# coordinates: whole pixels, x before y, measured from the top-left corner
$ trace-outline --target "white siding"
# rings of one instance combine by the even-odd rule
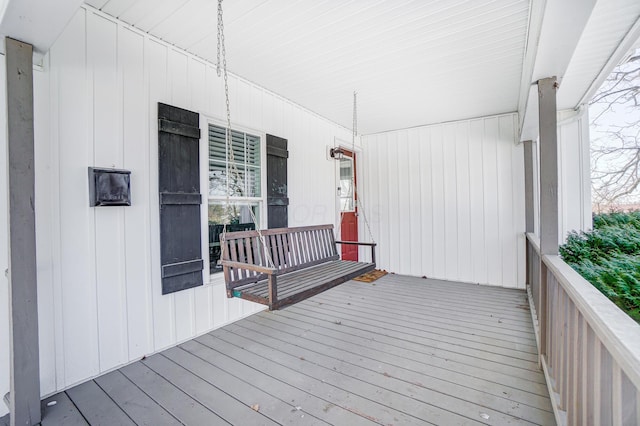
[[[9,348],[9,316],[8,281],[5,272],[8,267],[8,240],[7,193],[7,166],[6,157],[7,153],[6,102],[6,71],[5,56],[0,53],[0,118],[0,164],[0,396],[4,396],[9,390],[10,373]],[[0,418],[9,411],[6,404],[0,402]]]
[[[219,279],[198,288],[162,296],[160,278],[157,148],[157,102],[163,102],[199,112],[206,118],[224,119],[223,84],[212,65],[90,9],[80,9],[45,58],[45,71],[36,83],[37,229],[42,392],[44,396],[264,308],[250,302],[226,298],[224,285]],[[332,145],[335,137],[348,140],[351,134],[345,129],[255,85],[230,75],[232,123],[289,139],[289,226],[335,222],[335,161],[326,159],[326,147]],[[132,207],[90,208],[88,204],[87,166],[131,169]],[[8,385],[4,337],[4,320],[0,324],[0,392]],[[6,316],[5,308],[6,286],[0,286],[0,314]],[[0,234],[0,266],[5,264],[4,234]],[[4,192],[3,176],[0,180],[0,197]]]
[[[504,115],[364,136],[360,191],[367,203],[364,207],[378,245],[378,265],[395,273],[442,279],[520,288],[524,288],[524,165],[522,144],[517,144],[517,117],[513,114]]]
[[[592,219],[590,165],[589,130],[589,123],[588,114],[585,109],[584,113],[559,122],[558,129],[559,163],[559,240],[561,244],[566,240],[567,234],[571,231],[585,231],[592,228]],[[564,116],[561,112],[560,117]]]

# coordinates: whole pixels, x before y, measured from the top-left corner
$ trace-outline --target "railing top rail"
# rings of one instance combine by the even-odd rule
[[[640,325],[627,315],[574,270],[557,255],[546,255],[542,257],[544,262],[589,324],[601,342],[637,389],[640,389]]]
[[[526,237],[529,242],[531,243],[535,250],[538,255],[540,254],[540,242],[538,236],[532,233],[526,233]]]

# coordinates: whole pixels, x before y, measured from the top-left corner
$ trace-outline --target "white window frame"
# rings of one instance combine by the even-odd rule
[[[200,180],[202,199],[201,209],[202,223],[202,249],[204,265],[203,272],[204,282],[213,285],[224,284],[223,274],[219,273],[212,274],[210,270],[208,208],[211,201],[227,204],[227,196],[215,196],[209,197],[209,124],[226,128],[226,121],[201,114],[200,126],[201,130],[201,145],[204,149],[200,149]],[[257,204],[259,213],[258,217],[260,229],[264,229],[267,223],[266,198],[267,189],[266,174],[266,133],[240,124],[231,123],[232,130],[260,137],[260,197],[229,197],[230,202],[240,204]]]

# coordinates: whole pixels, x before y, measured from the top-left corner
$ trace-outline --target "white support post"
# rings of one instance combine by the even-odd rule
[[[547,297],[547,269],[543,261],[544,255],[558,255],[558,160],[556,92],[558,87],[556,77],[550,77],[538,81],[539,111],[540,170],[540,300],[540,308],[538,313],[540,329],[540,353],[543,357],[547,355],[548,302]]]
[[[9,38],[5,38],[6,64],[8,149],[8,166],[9,267],[10,327],[10,392],[9,396],[10,424],[23,426],[40,424],[41,419],[39,361],[35,227],[34,121],[32,45]]]

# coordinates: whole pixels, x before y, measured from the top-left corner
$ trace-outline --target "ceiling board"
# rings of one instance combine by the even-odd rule
[[[518,109],[528,31],[530,0],[345,0],[244,0],[223,2],[228,67],[230,71],[347,127],[351,125],[352,94],[355,89],[359,94],[359,130],[363,133],[374,133],[386,130],[514,111]],[[159,38],[212,62],[216,62],[217,1],[211,0],[86,0],[89,4]],[[611,40],[605,40],[601,50],[611,49]],[[634,0],[614,0],[619,3],[632,3]],[[600,42],[593,36],[593,46]],[[554,4],[562,0],[546,0]]]

